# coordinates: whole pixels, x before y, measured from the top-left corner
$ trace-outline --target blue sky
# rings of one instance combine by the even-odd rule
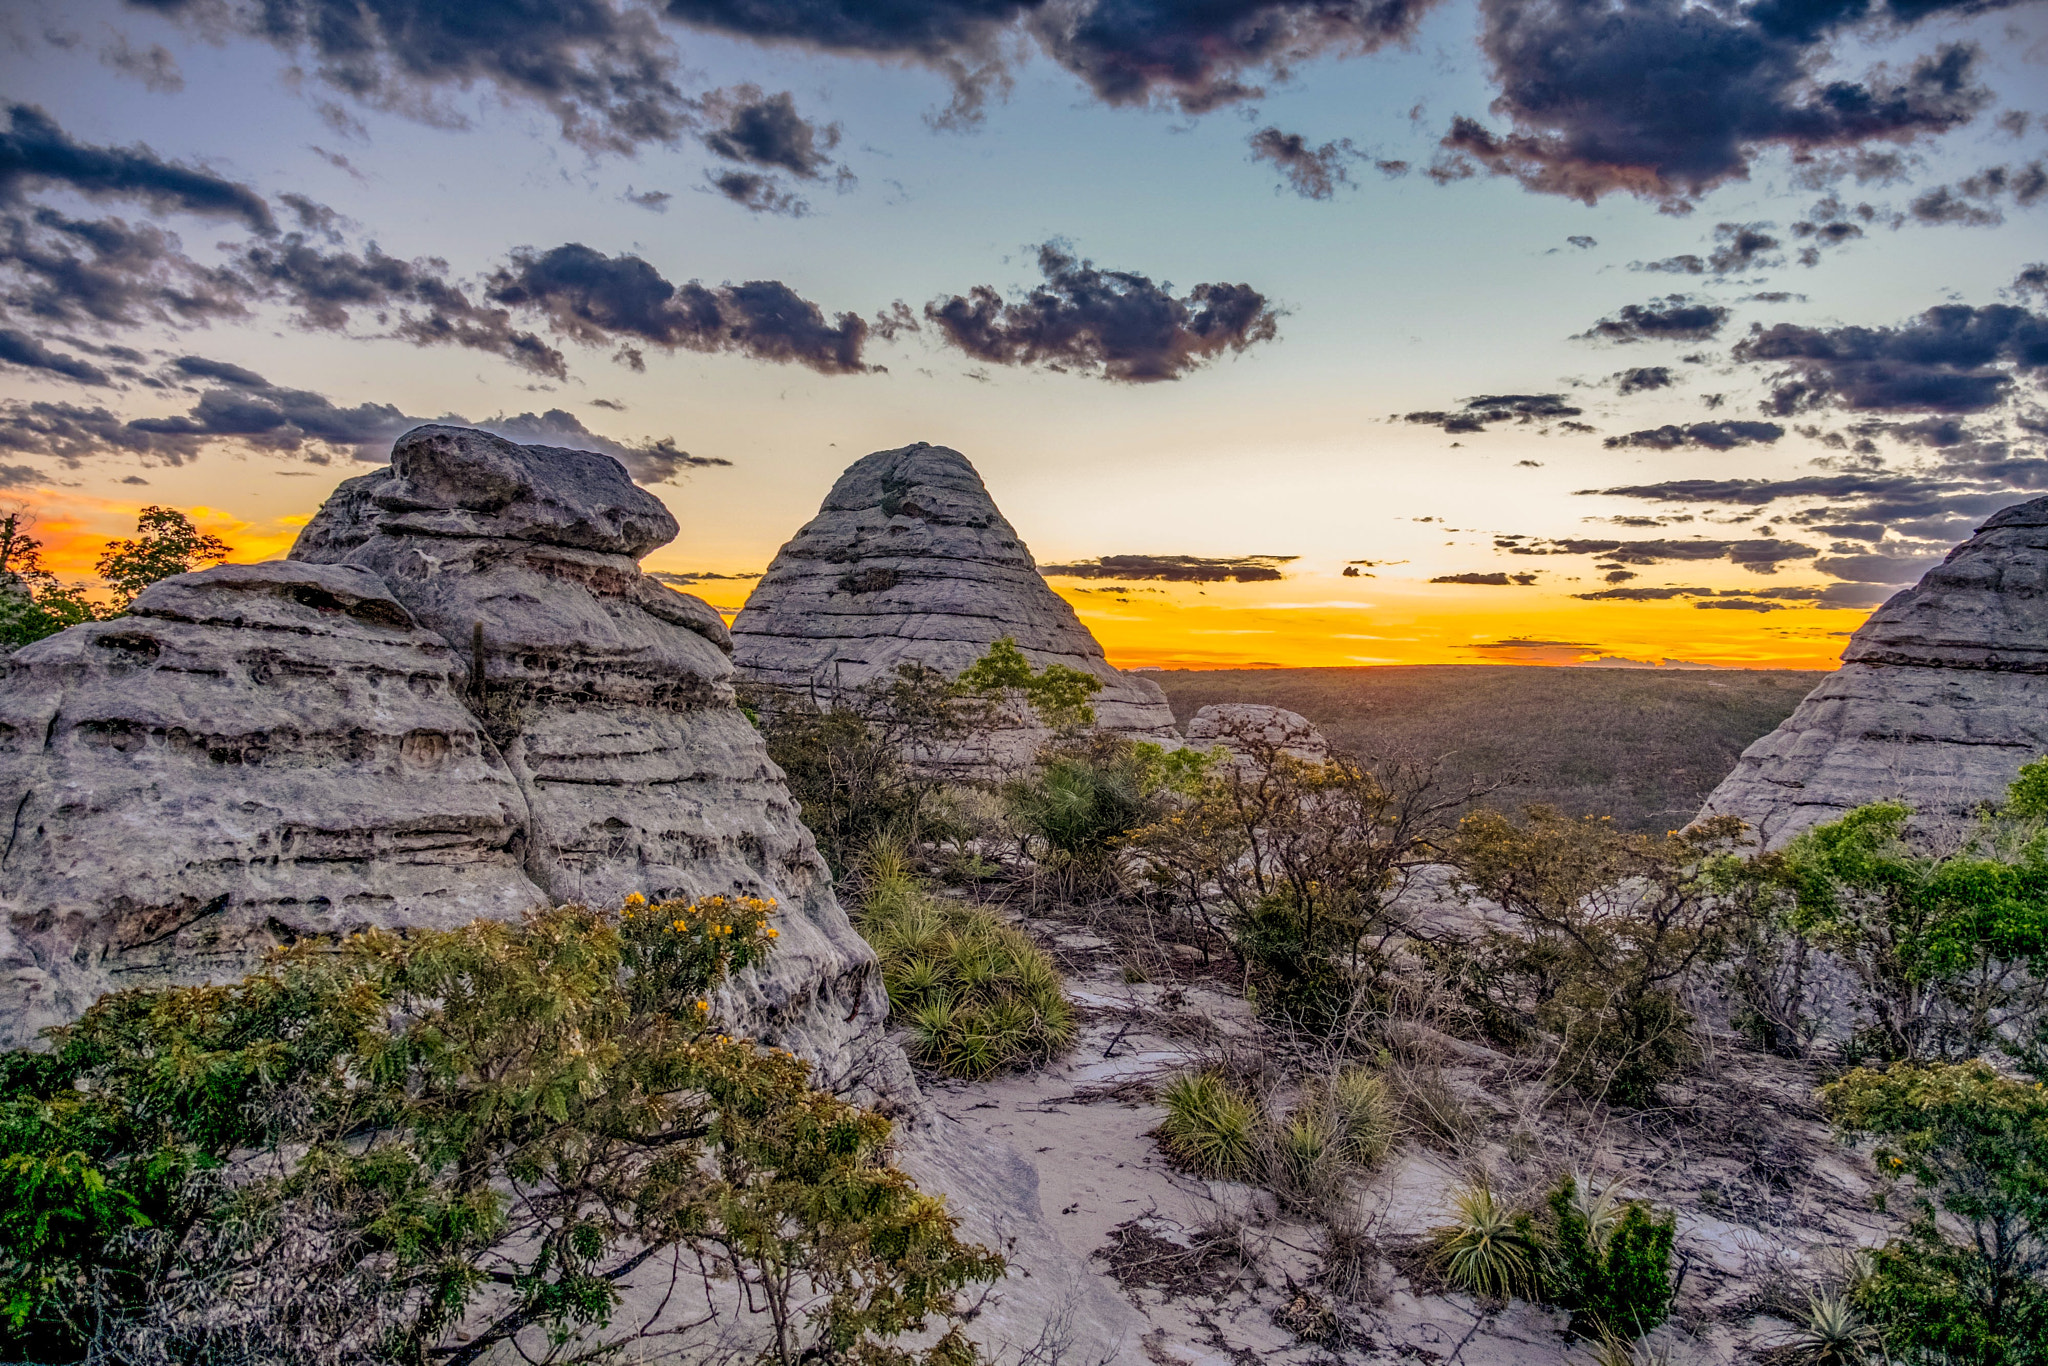
[[[683,121],[624,150],[578,146],[546,103],[489,69],[401,80],[403,46],[440,22],[440,0],[288,0],[282,13],[366,16],[381,85],[351,93],[324,79],[314,44],[266,41],[237,0],[9,6],[6,92],[80,148],[126,150],[246,188],[274,206],[273,245],[295,229],[286,194],[332,209],[311,249],[423,262],[478,300],[509,260],[575,243],[679,285],[776,281],[823,312],[874,318],[900,300],[921,329],[886,339],[870,324],[855,374],[733,350],[708,355],[514,306],[514,320],[560,352],[564,374],[536,374],[491,351],[407,340],[367,305],[329,329],[273,290],[205,321],[59,319],[15,253],[5,328],[98,373],[96,381],[33,362],[0,365],[0,469],[79,565],[143,501],[202,509],[252,556],[282,553],[295,522],[390,439],[200,430],[154,446],[115,435],[56,443],[28,417],[39,402],[146,421],[184,414],[222,381],[166,368],[197,355],[348,410],[384,404],[405,418],[559,412],[628,448],[666,437],[702,461],[655,485],[684,528],[651,567],[736,574],[762,568],[847,463],[870,450],[927,439],[967,453],[1043,563],[1117,555],[1294,556],[1277,580],[1191,582],[1170,573],[1114,605],[1084,579],[1055,579],[1128,663],[1701,659],[1722,663],[1825,663],[1864,612],[1996,505],[2048,488],[2037,430],[2041,295],[2013,286],[2048,253],[2041,212],[2048,32],[2041,5],[1875,8],[1815,0],[1796,23],[1763,6],[1440,3],[1377,52],[1350,51],[1390,22],[1370,5],[1066,0],[1064,24],[1113,10],[1149,42],[1199,8],[1249,23],[1200,34],[1209,109],[1188,113],[1189,83],[1154,78],[1118,105],[1030,33],[1057,7],[931,0],[933,15],[980,24],[952,48],[824,52],[831,33],[920,5],[677,3],[686,24],[623,0],[581,1],[662,63]],[[1794,103],[1733,141],[1748,177],[1683,184],[1690,129],[1629,127],[1633,104],[1583,72],[1607,149],[1662,140],[1634,166],[1603,162],[1591,204],[1522,181],[1442,143],[1456,115],[1541,142],[1594,126],[1530,104],[1502,38],[1540,21],[1557,40],[1604,52],[1603,26],[1638,24],[1647,57],[1700,84],[1702,108],[1753,73],[1717,68],[1714,43],[1784,31],[1804,74],[1776,94]],[[948,344],[924,305],[986,287],[1012,305],[1037,283],[1046,242],[1174,298],[1211,283],[1255,292],[1271,332],[1178,362],[1177,378],[1116,380],[1118,345],[1085,306],[1069,307],[1058,351],[998,362]],[[232,266],[254,240],[246,224],[54,174],[29,149],[0,208],[38,233],[36,212],[169,229],[194,268]],[[717,152],[730,111],[784,95],[817,149],[815,177]],[[1598,321],[1676,294],[1727,311],[1710,337],[1625,344],[1577,339]],[[1581,493],[1691,479],[1776,481],[1852,474],[1861,489],[1737,502]],[[1940,305],[2003,306],[2008,342],[1965,355],[1914,352],[1913,320]],[[1249,142],[1264,128],[1301,136],[1350,178],[1325,199],[1304,197]],[[968,128],[932,127],[954,92],[946,67],[999,60],[1007,81]],[[1459,431],[1394,415],[1452,413],[1476,395],[1554,396],[1547,414]],[[1726,273],[1644,270],[1641,264],[1713,254],[1718,224],[1748,225],[1777,242]],[[1863,234],[1801,266],[1793,228],[1831,195]],[[1778,560],[1661,552],[1647,541],[1753,541],[1765,530],[1812,553]],[[1834,81],[1910,110],[1809,137],[1806,112],[1844,105]],[[1311,31],[1283,73],[1245,35],[1331,11],[1350,28]],[[742,170],[808,202],[804,213],[749,210],[706,181]],[[1806,354],[1846,346],[1844,327],[1875,329],[1882,358],[1854,374]],[[1963,51],[1945,94],[1900,96],[1914,62]],[[1872,379],[1907,353],[1934,380],[1983,382],[1970,393]],[[519,5],[486,3],[470,17],[516,48]],[[1610,376],[1661,366],[1665,386],[1623,397]],[[1742,339],[1779,323],[1801,330],[1767,360]],[[1688,427],[1733,421],[1777,432],[1742,444]],[[716,605],[736,608],[744,584],[705,584]],[[1216,72],[1265,93],[1219,99]],[[1657,516],[1662,529],[1587,520]],[[1670,424],[1675,437],[1609,446]],[[1568,550],[1602,536],[1620,551]]]

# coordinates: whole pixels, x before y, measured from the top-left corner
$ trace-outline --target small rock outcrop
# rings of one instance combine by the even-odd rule
[[[1267,704],[1221,703],[1203,706],[1188,722],[1184,734],[1189,747],[1207,749],[1218,743],[1241,750],[1250,747],[1284,753],[1305,761],[1322,762],[1331,758],[1328,741],[1310,720],[1294,712]]]
[[[453,925],[482,915],[513,916],[543,899],[524,869],[527,802],[503,759],[459,698],[465,670],[442,638],[420,627],[375,574],[351,566],[275,563],[219,568],[169,579],[142,592],[127,618],[78,626],[15,652],[0,691],[0,796],[9,824],[0,860],[0,1034],[10,1046],[79,1013],[106,989],[238,975],[279,938],[342,933],[369,924]]]
[[[1012,637],[1035,668],[1056,663],[1087,672],[1104,683],[1091,701],[1099,729],[1153,740],[1174,738],[1172,711],[1157,684],[1115,670],[1072,608],[1048,587],[1018,534],[1001,514],[969,460],[951,449],[922,443],[866,456],[848,468],[824,500],[819,513],[783,547],[733,623],[735,658],[743,676],[767,684],[824,694],[870,682],[912,661],[956,675],[1003,637]],[[1014,729],[998,736],[986,759],[998,763],[1028,760],[1045,734],[1021,717]]]
[[[1843,655],[1843,667],[1816,687],[1784,723],[1746,749],[1734,771],[1708,797],[1701,815],[1735,815],[1752,824],[1772,846],[1865,802],[1902,799],[1929,821],[1952,820],[2002,795],[2022,765],[2048,753],[2048,497],[2001,510],[1913,588],[1891,598],[1857,631]]]

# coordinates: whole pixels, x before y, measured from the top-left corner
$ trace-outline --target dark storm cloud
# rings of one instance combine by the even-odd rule
[[[1162,101],[1196,113],[1263,93],[1258,81],[1317,55],[1365,53],[1409,36],[1432,0],[1214,0],[1196,5],[1177,0],[919,0],[881,6],[850,0],[807,0],[770,4],[754,0],[667,0],[666,14],[685,23],[756,39],[799,42],[834,51],[919,58],[965,80],[986,80],[1007,32],[1018,20],[1049,55],[1088,84],[1098,98],[1117,105]]]
[[[1681,426],[1670,424],[1654,429],[1641,430],[1604,439],[1603,445],[1608,448],[1635,447],[1670,450],[1686,447],[1725,450],[1754,443],[1774,443],[1784,436],[1786,430],[1776,423],[1736,420],[1694,423]]]
[[[857,315],[843,312],[829,324],[820,308],[775,280],[709,287],[693,281],[678,285],[667,280],[649,263],[633,255],[609,256],[576,242],[544,251],[520,250],[486,282],[486,296],[495,304],[542,313],[559,332],[591,344],[616,344],[639,340],[670,350],[735,353],[759,360],[800,363],[823,373],[862,373],[873,369],[860,360],[869,325]]]
[[[1772,538],[1721,540],[1703,538],[1680,540],[1664,539],[1632,541],[1588,538],[1560,538],[1534,541],[1531,545],[1512,547],[1507,553],[1525,555],[1596,555],[1618,563],[1640,567],[1674,561],[1728,561],[1753,572],[1769,574],[1781,563],[1813,558],[1821,552],[1800,543]]]
[[[1736,360],[1781,366],[1768,408],[1780,416],[1834,405],[1865,412],[1977,412],[1997,406],[2009,394],[2016,375],[2033,376],[2048,367],[2048,318],[2013,305],[1941,305],[1900,326],[1815,328],[1791,324],[1756,327],[1732,349]]]
[[[1535,583],[1537,575],[1533,573],[1469,572],[1433,577],[1427,581],[1432,584],[1447,584],[1489,586],[1528,586]]]
[[[1747,177],[1752,157],[1773,146],[1808,153],[1945,131],[1967,122],[1991,97],[1976,80],[1977,50],[1961,43],[1938,46],[1900,72],[1878,67],[1858,80],[1825,79],[1815,73],[1834,55],[1833,38],[1849,26],[1882,20],[1898,27],[1939,12],[1986,8],[1976,0],[1923,0],[1882,10],[1857,0],[1806,0],[1721,8],[1664,0],[1482,0],[1483,45],[1501,92],[1492,106],[1511,126],[1502,134],[1461,116],[1444,139],[1447,156],[1468,159],[1537,191],[1593,202],[1617,190],[1681,208],[1718,184]]]
[[[1577,339],[1593,339],[1625,344],[1649,340],[1696,341],[1714,337],[1729,317],[1730,310],[1723,306],[1700,301],[1684,295],[1671,295],[1644,305],[1631,304],[1623,306],[1615,315],[1598,320]]]
[[[133,326],[150,320],[188,326],[246,313],[249,289],[232,271],[200,265],[185,255],[175,234],[148,224],[131,225],[120,218],[77,220],[43,207],[24,214],[0,215],[0,289],[10,310],[42,322]]]
[[[1344,162],[1357,154],[1349,139],[1327,142],[1318,147],[1311,146],[1305,137],[1270,126],[1253,133],[1248,141],[1254,158],[1270,161],[1278,168],[1294,192],[1307,199],[1330,200],[1339,185],[1350,183]]]
[[[437,258],[400,259],[383,253],[373,244],[361,253],[322,250],[297,233],[276,241],[253,243],[239,255],[235,264],[254,290],[267,297],[279,298],[297,311],[299,322],[310,329],[342,331],[358,310],[380,318],[396,337],[419,346],[454,345],[498,355],[525,369],[558,378],[568,374],[564,356],[533,333],[514,327],[507,309],[482,305],[449,276],[447,263]]]
[[[1675,382],[1672,370],[1667,367],[1635,367],[1618,373],[1612,377],[1616,381],[1618,394],[1624,396],[1671,387]]]
[[[561,0],[557,3],[504,0],[267,0],[251,4],[220,4],[210,0],[128,0],[135,7],[182,20],[204,35],[229,29],[268,42],[295,60],[304,60],[321,83],[373,107],[447,123],[461,120],[436,97],[481,83],[510,100],[535,103],[555,115],[567,140],[589,149],[627,151],[649,142],[674,142],[694,118],[693,104],[675,84],[675,54],[650,13],[634,5],[606,0]]]
[[[1578,417],[1584,410],[1566,402],[1561,394],[1535,395],[1480,395],[1467,400],[1461,408],[1453,410],[1420,410],[1402,415],[1402,420],[1409,423],[1437,426],[1449,433],[1473,433],[1487,430],[1487,424],[1514,420],[1524,425],[1553,419]],[[1568,421],[1567,426],[1575,429],[1592,430]]]
[[[13,329],[0,327],[0,362],[55,374],[90,385],[103,386],[111,383],[107,373],[98,367],[77,357],[52,351],[38,339]]]
[[[123,148],[89,146],[75,141],[38,107],[14,103],[7,108],[8,127],[0,133],[0,204],[20,204],[27,189],[58,185],[95,199],[116,198],[138,200],[161,212],[178,211],[209,217],[238,219],[255,232],[271,232],[275,226],[268,204],[249,187],[208,172],[165,161],[143,145]]]
[[[1209,558],[1181,555],[1108,555],[1095,559],[1066,564],[1040,566],[1042,575],[1049,577],[1146,580],[1199,583],[1232,581],[1239,582],[1275,581],[1284,578],[1284,567],[1299,556],[1253,555],[1223,558]]]
[[[760,167],[783,170],[806,179],[820,179],[833,165],[829,153],[841,139],[839,124],[819,125],[799,115],[790,92],[768,95],[751,85],[713,93],[704,100],[706,111],[721,121],[701,135],[706,147],[723,158]]]
[[[1247,284],[1205,283],[1176,298],[1170,285],[1136,273],[1099,270],[1058,244],[1048,243],[1038,248],[1038,264],[1046,280],[1020,301],[1006,302],[992,286],[976,286],[967,295],[933,300],[923,312],[949,343],[979,361],[1004,365],[1036,365],[1124,382],[1172,381],[1228,352],[1239,352],[1276,336],[1279,311]]]

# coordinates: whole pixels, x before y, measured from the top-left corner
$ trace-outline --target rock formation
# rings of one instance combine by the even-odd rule
[[[862,1100],[915,1103],[908,1067],[882,1034],[887,1005],[868,948],[853,930],[760,737],[734,703],[726,629],[708,605],[643,577],[636,559],[676,535],[674,518],[606,455],[513,443],[470,429],[426,425],[398,439],[390,467],[344,482],[305,529],[286,563],[210,570],[153,586],[128,619],[76,628],[16,653],[0,691],[0,794],[14,827],[0,860],[0,897],[13,942],[0,945],[0,1005],[11,1042],[76,1012],[111,984],[201,980],[244,973],[268,944],[365,925],[446,924],[557,901],[738,892],[774,897],[786,911],[776,954],[728,990],[727,1014],[758,1037],[812,1059],[822,1083]]]
[[[1283,752],[1305,761],[1320,762],[1330,759],[1329,742],[1310,720],[1295,712],[1264,704],[1240,703],[1206,704],[1190,719],[1184,731],[1188,746],[1207,749],[1218,743],[1243,749],[1248,745]]]
[[[1823,681],[1779,728],[1752,744],[1703,806],[1702,815],[1733,814],[1749,822],[1773,845],[1862,803],[1902,799],[1932,821],[1956,818],[2003,793],[2021,765],[2048,753],[2048,497],[2001,510],[1916,586],[1891,598],[1856,632],[1843,656],[1843,667]]]
[[[1090,673],[1104,683],[1091,702],[1100,729],[1144,738],[1171,739],[1175,735],[1170,708],[1157,684],[1111,668],[1099,645],[1069,605],[1048,588],[1027,548],[997,508],[972,465],[957,451],[922,443],[866,456],[848,468],[824,500],[819,513],[784,546],[734,622],[735,659],[745,678],[817,693],[858,686],[913,661],[956,675],[1005,635],[1014,639],[1035,668],[1056,663]],[[1016,729],[999,736],[990,758],[999,764],[1029,758],[1044,734],[1022,717]]]
[[[353,567],[278,563],[220,568],[170,579],[145,590],[127,618],[78,626],[15,652],[0,691],[0,794],[9,822],[0,875],[10,943],[0,945],[0,1030],[11,1045],[78,1013],[108,988],[242,974],[280,936],[330,934],[367,924],[453,925],[480,915],[512,916],[542,900],[522,868],[527,802],[497,751],[459,699],[463,669],[441,637],[420,628],[374,574]]]

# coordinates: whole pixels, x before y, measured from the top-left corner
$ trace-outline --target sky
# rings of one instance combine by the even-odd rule
[[[2000,507],[2048,492],[2048,9],[1989,0],[888,0],[10,0],[0,6],[0,499],[31,512],[58,574],[89,583],[98,549],[151,503],[181,508],[250,561],[278,557],[336,483],[386,461],[393,437],[422,420],[464,420],[521,439],[610,451],[675,512],[683,532],[645,564],[728,613],[853,459],[923,439],[967,454],[1058,590],[1125,667],[1455,663],[1829,668],[1860,621]]]

